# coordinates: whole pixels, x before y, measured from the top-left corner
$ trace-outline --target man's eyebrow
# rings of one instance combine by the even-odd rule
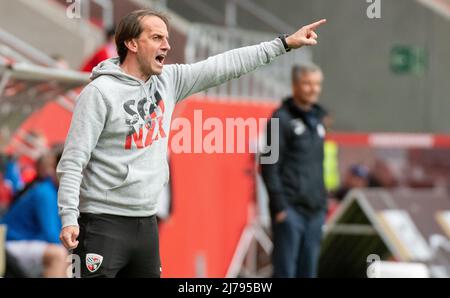
[[[156,32],[150,34],[153,36],[164,37],[165,35],[161,33],[154,33]],[[166,36],[168,40],[170,37],[168,34],[167,36]]]
[[[169,34],[165,35],[164,33],[154,32],[152,32],[151,35],[156,36],[154,35],[160,36],[164,36],[162,37],[167,36],[165,37],[169,38]]]

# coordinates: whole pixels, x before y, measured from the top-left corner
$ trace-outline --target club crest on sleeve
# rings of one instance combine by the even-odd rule
[[[103,260],[103,256],[93,253],[89,253],[87,254],[86,255],[86,266],[88,270],[92,273],[96,271],[100,268],[101,265]]]
[[[291,122],[290,122],[294,132],[296,135],[300,135],[304,133],[306,129],[306,127],[302,120],[298,119],[292,119]]]

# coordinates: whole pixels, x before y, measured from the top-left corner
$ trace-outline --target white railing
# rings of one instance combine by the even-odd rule
[[[8,144],[12,134],[27,117],[45,103],[56,99],[59,104],[70,111],[77,93],[69,90],[73,88],[85,85],[89,82],[89,74],[70,70],[39,66],[24,62],[15,62],[11,63],[4,59],[0,56],[0,149]],[[17,139],[12,143],[15,147],[18,153],[25,154],[33,158],[39,155],[39,151],[33,149],[29,149]]]
[[[13,56],[17,57],[21,61],[29,61],[40,65],[49,66],[53,66],[55,63],[54,59],[53,59],[46,54],[39,50],[35,48],[11,34],[0,28],[0,55],[2,54],[6,56]]]
[[[307,62],[311,60],[311,52],[307,49],[301,49],[282,56],[278,57],[276,61],[238,79],[208,90],[202,94],[217,97],[226,97],[256,99],[279,99],[290,93],[290,76],[292,65]],[[203,60],[210,56],[232,49],[255,44],[274,39],[277,35],[232,28],[234,29],[202,24],[191,24],[187,32],[187,43],[185,51],[186,63],[192,63]]]
[[[260,22],[269,26],[278,32],[288,33],[292,33],[297,28],[294,28],[289,24],[285,22],[282,18],[274,14],[260,5],[251,0],[234,1],[235,4],[248,13],[252,15],[260,21]],[[231,2],[231,0],[227,0],[227,2]]]

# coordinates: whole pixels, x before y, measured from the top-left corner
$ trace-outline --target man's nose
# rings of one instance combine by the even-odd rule
[[[170,51],[171,47],[168,40],[166,38],[162,45],[162,49],[165,50]]]

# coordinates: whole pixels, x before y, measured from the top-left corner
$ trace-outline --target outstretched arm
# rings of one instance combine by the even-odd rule
[[[273,61],[277,57],[287,52],[280,38],[278,38],[268,42],[263,42],[257,45],[245,47],[228,51],[208,58],[209,59],[192,64],[178,64],[167,66],[173,79],[175,90],[176,102],[190,95],[221,84],[225,82],[239,77]],[[293,34],[286,38],[287,45],[292,49],[297,49],[303,46],[309,46],[316,45],[318,36],[314,30],[327,21],[322,20],[303,27]]]

